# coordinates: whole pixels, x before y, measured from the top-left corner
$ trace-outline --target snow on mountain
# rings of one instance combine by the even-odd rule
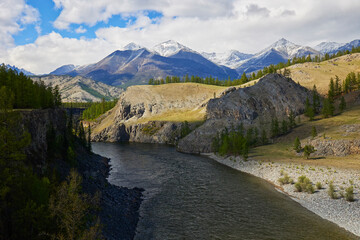
[[[201,53],[205,58],[220,65],[223,65],[232,68],[234,68],[239,65],[240,62],[250,58],[254,55],[252,54],[248,54],[242,53],[236,50],[232,50],[222,53],[214,53],[216,52],[211,53],[207,53],[205,52]]]
[[[305,55],[311,54],[312,55],[317,55],[321,53],[317,51],[316,50],[306,46],[301,46],[293,43],[283,38],[280,39],[254,56],[258,56],[263,54],[267,52],[272,49],[276,50],[278,52],[285,58],[289,59],[295,57],[301,57]]]
[[[187,47],[177,42],[172,40],[169,40],[167,41],[154,46],[152,50],[156,53],[162,56],[167,57],[168,57],[175,54],[181,50],[189,51],[190,52],[194,52],[194,51]]]
[[[22,72],[24,74],[28,76],[34,75],[34,74],[22,68],[19,68],[15,66],[12,66],[8,64],[7,63],[6,67],[13,70],[17,71],[18,73]]]
[[[296,57],[300,57],[309,55],[322,55],[319,51],[306,46],[301,46],[293,43],[283,38],[282,38],[263,50],[256,54],[252,57],[246,60],[242,61],[236,66],[236,70],[241,74],[243,72],[249,73],[263,68],[272,64],[277,64],[281,62],[285,62],[289,59]]]
[[[69,65],[64,65],[58,68],[50,73],[52,75],[64,75],[74,70],[77,66],[76,66],[72,64],[67,64]]]
[[[351,51],[353,47],[360,47],[360,40],[358,39],[345,44],[337,49],[336,51],[347,51],[345,50]]]
[[[127,50],[138,50],[142,48],[143,48],[143,47],[133,42],[132,42],[128,44],[122,49]]]
[[[334,52],[341,47],[345,45],[344,43],[330,42],[321,42],[321,43],[315,46],[314,49],[324,54],[325,53],[329,53]]]

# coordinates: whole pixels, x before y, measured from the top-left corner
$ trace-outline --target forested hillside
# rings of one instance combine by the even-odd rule
[[[44,82],[34,82],[28,77],[21,72],[19,73],[13,70],[8,68],[4,65],[0,65],[0,88],[4,87],[5,90],[10,98],[13,98],[13,107],[16,109],[32,108],[30,109],[39,108],[50,108],[60,106],[61,102],[61,98],[57,87],[53,88],[45,86]]]

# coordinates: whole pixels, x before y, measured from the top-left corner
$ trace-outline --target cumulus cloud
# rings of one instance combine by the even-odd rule
[[[264,7],[261,7],[256,4],[250,4],[247,8],[246,15],[251,16],[257,16],[268,17],[270,14],[270,10]]]
[[[75,32],[81,34],[79,33],[84,33],[88,31],[82,26],[81,26],[79,27],[76,29],[75,28]]]
[[[176,0],[156,0],[151,1],[147,0],[125,0],[121,1],[105,0],[100,1],[96,0],[89,0],[85,1],[81,0],[74,0],[70,1],[66,0],[53,0],[57,8],[62,9],[61,13],[54,23],[54,26],[59,29],[68,29],[71,23],[82,24],[87,24],[91,26],[101,21],[106,21],[113,15],[135,13],[148,10],[152,10],[160,12],[165,16],[170,17],[176,16],[181,17],[193,17],[205,19],[222,16],[227,16],[232,14],[234,0],[226,0],[222,1],[214,0],[201,1],[185,0],[180,1]]]
[[[0,3],[0,51],[12,46],[13,46],[13,38],[12,36],[20,31],[24,25],[33,23],[39,21],[39,12],[34,8],[26,4],[24,0],[2,0]]]
[[[346,42],[359,37],[360,17],[356,10],[360,8],[360,1],[346,0],[320,0],[314,1],[302,0],[296,1],[274,0],[236,0],[220,1],[216,0],[202,1],[185,0],[181,1],[169,0],[125,0],[121,1],[105,0],[100,1],[92,0],[53,0],[55,4],[61,11],[53,25],[60,29],[70,29],[70,24],[93,25],[100,21],[106,22],[112,15],[121,14],[123,18],[131,16],[136,19],[125,27],[108,26],[95,31],[96,39],[85,39],[65,38],[55,32],[39,37],[34,43],[15,47],[8,47],[7,55],[2,55],[7,62],[37,73],[47,73],[62,65],[71,63],[80,65],[96,62],[115,50],[120,49],[131,41],[149,48],[165,40],[173,39],[199,52],[222,52],[233,49],[248,53],[255,53],[282,37],[299,44],[313,46],[323,41],[330,41]],[[14,5],[13,12],[7,11],[2,12],[3,0],[0,4],[0,28],[1,36],[7,36],[10,43],[11,35],[17,32],[21,27],[20,17],[26,12],[22,4],[18,10],[12,2],[25,2],[18,0],[7,0],[10,6]],[[163,14],[155,21],[148,17],[147,10],[157,11]],[[80,27],[74,31],[81,32],[84,28]],[[4,42],[6,38],[2,37],[0,41]],[[8,34],[2,34],[6,30]]]

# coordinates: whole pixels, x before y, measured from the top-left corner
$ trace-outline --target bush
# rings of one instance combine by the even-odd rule
[[[328,191],[328,195],[333,199],[337,199],[338,197],[335,191],[335,188],[332,182],[330,182]]]
[[[287,173],[284,173],[284,177],[278,179],[279,183],[282,185],[288,184],[292,184],[293,182],[293,180],[289,177]]]
[[[345,196],[346,201],[352,202],[353,200],[354,202],[354,199],[353,186],[348,187],[345,191],[346,191]]]
[[[316,187],[318,190],[322,189],[322,184],[319,182],[316,183]]]
[[[306,192],[311,194],[315,192],[314,188],[310,179],[303,175],[298,178],[298,182],[296,184],[295,182],[295,187],[296,191],[301,192]]]
[[[306,159],[309,159],[311,153],[313,153],[317,150],[314,149],[314,146],[310,145],[305,145],[304,150],[304,157],[306,157]]]

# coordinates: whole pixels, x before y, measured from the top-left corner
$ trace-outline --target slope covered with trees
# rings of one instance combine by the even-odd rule
[[[28,108],[32,109],[39,108],[50,108],[60,106],[61,102],[61,97],[59,91],[57,87],[53,88],[45,86],[44,82],[34,82],[28,77],[21,72],[19,73],[13,70],[8,68],[4,65],[0,65],[0,87],[4,86],[10,98],[14,98],[12,102],[15,109],[24,109]]]

